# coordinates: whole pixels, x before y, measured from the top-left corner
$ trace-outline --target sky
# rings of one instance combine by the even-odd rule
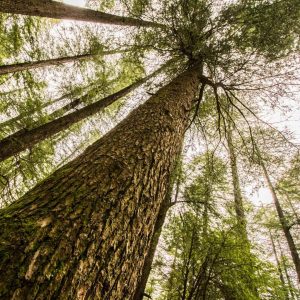
[[[63,0],[64,3],[73,5],[78,6],[79,6],[83,7],[85,4],[85,0]]]

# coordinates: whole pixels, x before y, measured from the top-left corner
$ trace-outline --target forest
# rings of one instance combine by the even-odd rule
[[[300,296],[300,0],[0,0],[0,299],[7,300],[230,300],[298,300]]]

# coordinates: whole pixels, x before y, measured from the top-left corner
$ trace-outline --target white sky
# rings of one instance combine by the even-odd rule
[[[63,0],[64,3],[76,6],[81,6],[81,7],[85,6],[85,0]]]

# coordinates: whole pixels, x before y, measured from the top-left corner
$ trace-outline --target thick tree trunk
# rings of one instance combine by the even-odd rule
[[[84,119],[97,113],[117,100],[126,95],[144,83],[150,78],[156,75],[170,63],[167,63],[151,74],[139,80],[127,87],[94,103],[88,105],[78,110],[30,130],[21,130],[5,138],[0,141],[0,162],[27,149],[63,130]]]
[[[244,209],[243,201],[238,172],[237,165],[237,160],[233,143],[232,136],[232,129],[228,127],[226,139],[227,137],[227,143],[229,152],[230,164],[232,179],[233,188],[234,200],[234,206],[236,214],[238,226],[239,230],[244,237],[247,238],[246,219]]]
[[[71,20],[92,22],[117,25],[130,26],[153,27],[162,27],[162,25],[153,22],[145,21],[129,17],[118,16],[89,9],[77,7],[59,2],[48,0],[0,0],[0,12],[18,14],[34,16],[45,17],[57,19],[67,19]]]
[[[180,150],[189,119],[189,113],[196,95],[200,80],[196,67],[185,72],[161,89],[144,104],[140,106],[110,132],[91,146],[80,156],[57,171],[48,178],[0,213],[0,251],[2,258],[0,262],[1,281],[0,286],[0,299],[99,299],[103,300],[130,299],[134,296],[136,287],[153,234],[156,221],[170,182],[170,174]]]
[[[256,151],[259,158],[259,162],[262,168],[265,179],[267,183],[269,189],[272,195],[273,200],[281,226],[287,241],[289,248],[293,260],[299,283],[300,281],[300,260],[299,255],[292,236],[290,232],[290,230],[287,219],[285,217],[281,206],[274,187],[272,183],[264,163],[257,145],[255,145]]]
[[[110,51],[104,51],[100,54],[84,54],[72,56],[62,57],[51,59],[29,62],[20,63],[9,65],[4,65],[0,66],[0,75],[2,75],[21,71],[34,69],[44,67],[48,67],[50,66],[63,64],[65,63],[78,61],[90,59],[99,55],[107,55],[125,52],[121,50],[112,50]]]

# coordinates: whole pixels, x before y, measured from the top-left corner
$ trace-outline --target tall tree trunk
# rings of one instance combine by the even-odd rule
[[[170,181],[170,174],[180,150],[189,119],[189,115],[199,84],[198,68],[192,68],[180,75],[140,106],[106,135],[87,149],[83,154],[54,173],[10,206],[0,212],[0,252],[2,256],[0,263],[1,280],[0,287],[0,298],[5,299],[99,299],[103,300],[132,299],[151,241],[155,224]]]
[[[237,166],[237,160],[233,143],[232,136],[232,131],[231,124],[229,124],[229,127],[227,131],[227,136],[226,136],[228,148],[229,152],[230,164],[232,179],[233,188],[234,200],[234,206],[236,214],[238,226],[240,233],[247,239],[246,219],[245,215],[242,195],[241,191],[239,178]]]
[[[93,58],[94,57],[101,55],[108,55],[112,54],[121,53],[125,51],[125,50],[114,50],[108,51],[110,50],[106,51],[101,52],[103,53],[97,54],[83,54],[79,55],[62,57],[37,61],[30,62],[18,63],[10,65],[4,65],[0,66],[0,75],[2,75],[21,71],[34,69],[44,67],[48,67],[50,66],[63,64],[65,63],[79,61]]]
[[[233,141],[232,130],[232,122],[233,121],[229,120],[229,124],[226,136],[229,154],[232,179],[233,190],[234,198],[234,205],[237,221],[237,231],[241,237],[243,242],[242,246],[245,253],[249,259],[251,273],[255,274],[256,270],[255,269],[255,264],[252,259],[251,248],[251,244],[248,238],[247,227],[247,222],[244,207],[242,194],[240,184],[240,182],[237,165],[237,159]],[[248,283],[248,288],[257,299],[259,298],[259,293],[257,288],[253,282],[250,276]]]
[[[18,14],[34,16],[45,17],[57,19],[66,19],[79,21],[83,21],[107,24],[130,26],[153,27],[162,27],[162,25],[152,22],[133,18],[129,17],[118,16],[106,13],[85,8],[82,8],[66,4],[59,2],[48,0],[0,0],[0,12]]]
[[[285,194],[286,198],[287,201],[289,205],[293,212],[293,214],[295,218],[297,221],[300,220],[299,214],[298,213],[292,201],[288,191],[283,190],[281,191]],[[276,191],[276,188],[275,189]]]
[[[5,138],[0,141],[0,162],[27,149],[63,130],[84,119],[97,113],[117,100],[126,95],[144,83],[150,78],[156,75],[167,66],[171,63],[169,61],[160,68],[151,74],[141,79],[121,90],[96,102],[88,105],[78,110],[30,130],[21,130]]]
[[[181,274],[183,282],[182,281],[183,287],[183,289],[181,293],[181,300],[185,300],[188,299],[189,277],[190,278],[191,267],[192,261],[191,263],[192,257],[192,255],[195,249],[195,245],[194,245],[196,233],[196,229],[195,226],[192,230],[192,234],[188,251],[188,254],[186,259],[184,259],[184,267]],[[193,294],[192,290],[191,292],[190,290],[190,295]],[[193,286],[192,289],[194,288]]]
[[[80,97],[73,100],[62,107],[54,111],[49,115],[49,119],[57,118],[58,117],[72,109],[76,108],[78,105],[83,103],[90,98],[90,92],[94,92],[98,90],[100,86],[95,86],[95,87],[91,89]],[[18,124],[16,123],[26,117],[32,117],[30,116],[36,112],[35,108],[28,111],[20,113],[19,115],[1,123],[0,124],[0,129],[3,129],[7,127],[11,127]],[[67,98],[71,98],[75,96],[73,94],[71,91],[70,93],[62,95],[62,96],[56,99],[43,104],[41,107],[41,109],[47,108],[48,107]]]
[[[35,113],[36,111],[36,109],[32,109],[26,112],[23,112],[16,116],[1,123],[0,124],[0,130],[4,129],[6,127],[10,127],[16,125],[18,121],[22,120],[22,119],[31,115]],[[68,97],[72,97],[72,93],[70,93],[63,95],[55,100],[51,100],[45,103],[41,106],[41,110],[42,109],[46,108]]]
[[[296,299],[295,294],[293,290],[293,285],[290,276],[288,272],[288,268],[286,262],[286,260],[284,256],[280,241],[278,240],[277,239],[277,244],[279,248],[280,252],[280,256],[282,263],[283,269],[287,280],[290,296],[291,294],[291,299]]]
[[[287,241],[289,248],[293,260],[299,283],[300,281],[300,260],[299,255],[292,236],[290,232],[290,230],[287,219],[285,217],[281,206],[274,187],[272,183],[265,165],[260,153],[258,146],[255,144],[256,153],[257,153],[261,167],[262,167],[263,173],[269,189],[272,195],[273,200],[281,226]]]
[[[286,291],[286,286],[281,265],[276,248],[276,247],[273,236],[270,230],[269,229],[269,234],[272,247],[273,252],[275,257],[276,262],[279,276],[282,286],[283,289],[285,294],[285,299],[288,300],[289,300],[289,296],[287,290]]]
[[[59,117],[65,113],[71,110],[72,109],[76,108],[79,104],[84,103],[84,99],[86,95],[85,95],[81,97],[73,100],[62,107],[56,110],[49,114],[49,117],[50,119]]]

